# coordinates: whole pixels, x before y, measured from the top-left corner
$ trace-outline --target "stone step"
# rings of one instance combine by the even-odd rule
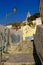
[[[3,64],[6,65],[34,65],[35,63],[34,62],[30,63],[11,63],[7,62]]]

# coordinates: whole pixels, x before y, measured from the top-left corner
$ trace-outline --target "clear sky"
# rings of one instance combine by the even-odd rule
[[[31,15],[32,15],[37,12],[39,12],[39,0],[0,0],[0,24],[5,24],[10,22],[23,21],[26,19],[26,16],[28,12],[29,11]],[[15,14],[13,11],[13,8],[16,7],[17,10]],[[6,17],[6,13],[12,14],[12,15],[7,17],[7,20]]]

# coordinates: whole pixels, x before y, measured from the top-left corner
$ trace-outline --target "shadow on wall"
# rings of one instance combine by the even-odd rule
[[[35,65],[42,65],[39,57],[37,54],[34,42],[33,40],[33,56],[35,61]]]
[[[12,43],[16,43],[20,41],[20,35],[16,35],[12,33],[11,36]]]

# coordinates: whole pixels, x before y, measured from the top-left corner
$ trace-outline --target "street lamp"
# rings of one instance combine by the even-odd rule
[[[15,6],[12,10],[12,13],[7,13],[6,16],[10,16],[15,13],[16,13],[17,9]]]
[[[16,6],[13,10],[14,13],[16,13],[16,9],[17,11]]]
[[[6,13],[6,25],[7,23],[7,19],[8,17],[14,15],[12,14],[16,13],[17,9],[18,8],[14,7],[12,13]]]

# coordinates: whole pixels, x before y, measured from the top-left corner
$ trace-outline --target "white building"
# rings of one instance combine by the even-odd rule
[[[9,26],[5,26],[10,29],[11,27],[12,29],[12,25],[7,25]]]
[[[36,25],[41,25],[42,24],[41,19],[41,17],[37,18],[36,19]]]

